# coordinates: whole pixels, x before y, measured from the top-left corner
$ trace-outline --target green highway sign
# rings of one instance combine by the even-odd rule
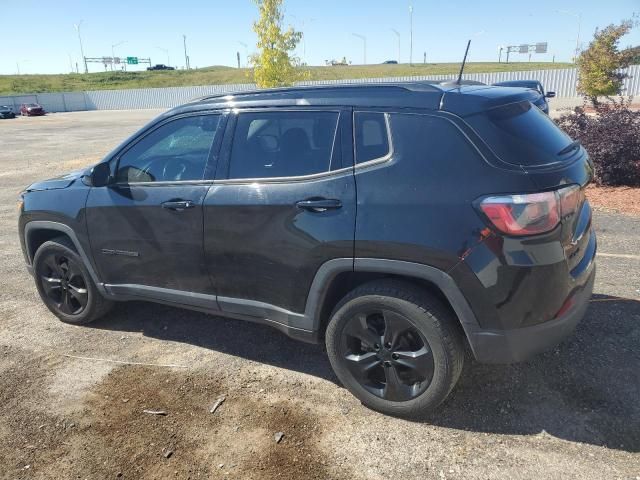
[[[127,57],[127,64],[132,65],[137,65],[138,63],[138,57]]]

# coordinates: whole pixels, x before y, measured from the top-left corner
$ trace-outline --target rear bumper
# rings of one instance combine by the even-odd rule
[[[467,337],[476,360],[482,363],[513,363],[523,361],[538,353],[545,351],[555,346],[572,333],[586,312],[593,289],[595,277],[595,265],[593,262],[585,276],[586,280],[580,288],[574,294],[574,305],[567,313],[560,317],[537,325],[509,330],[481,330],[467,332]]]

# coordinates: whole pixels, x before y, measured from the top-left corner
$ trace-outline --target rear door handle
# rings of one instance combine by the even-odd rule
[[[177,211],[183,211],[183,210],[195,207],[195,203],[190,200],[171,200],[162,203],[161,206],[166,209]]]
[[[311,199],[307,200],[302,200],[295,203],[298,208],[314,212],[323,212],[332,209],[338,209],[342,207],[341,201],[337,199]]]

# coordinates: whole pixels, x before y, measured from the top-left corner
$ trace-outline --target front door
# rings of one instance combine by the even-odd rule
[[[209,188],[224,121],[221,114],[197,114],[174,118],[164,122],[131,143],[113,162],[114,181],[108,186],[91,189],[87,202],[87,223],[93,256],[103,281],[116,293],[155,296],[159,289],[214,294],[204,262],[202,243],[203,201]]]
[[[297,316],[304,312],[307,295],[315,274],[323,263],[334,258],[353,258],[355,214],[355,196],[351,144],[350,112],[326,109],[284,110],[272,111],[243,111],[232,116],[225,139],[216,181],[207,194],[204,204],[204,240],[205,258],[214,282],[220,308],[227,311],[265,317],[276,321]]]

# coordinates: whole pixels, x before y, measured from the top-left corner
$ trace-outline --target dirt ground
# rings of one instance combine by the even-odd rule
[[[42,305],[22,259],[17,235],[16,202],[19,190],[33,181],[61,173],[98,159],[158,111],[68,113],[0,122],[0,479],[120,478],[139,479],[177,478],[250,479],[520,479],[547,478],[640,480],[640,218],[597,209],[594,220],[600,238],[596,291],[588,313],[574,335],[555,349],[528,362],[509,366],[487,366],[467,360],[460,382],[449,400],[426,422],[411,422],[388,417],[367,410],[336,381],[321,347],[296,342],[267,327],[141,302],[119,304],[106,319],[81,328],[61,323]],[[221,395],[226,399],[213,414],[209,409]],[[163,411],[166,415],[148,414],[144,410]],[[273,435],[285,434],[278,444]]]

